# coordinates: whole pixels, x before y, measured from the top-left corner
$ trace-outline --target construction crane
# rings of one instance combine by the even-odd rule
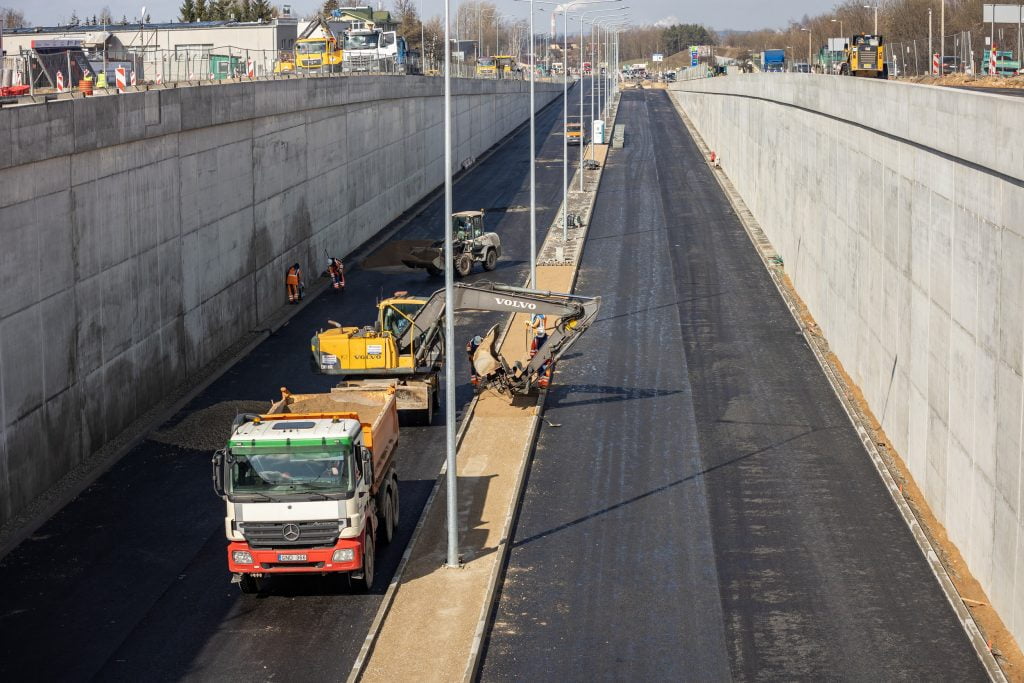
[[[444,358],[445,289],[440,289],[428,297],[409,297],[404,291],[378,303],[378,319],[374,327],[345,327],[332,321],[333,328],[321,331],[311,341],[313,369],[320,373],[343,376],[358,383],[398,379],[398,409],[423,411],[428,423],[437,404],[438,377]],[[600,306],[600,298],[529,289],[488,282],[478,282],[471,284],[454,284],[453,301],[455,311],[490,311],[545,315],[548,320],[558,318],[555,326],[548,329],[548,340],[525,366],[518,362],[509,362],[497,349],[498,325],[487,332],[472,361],[481,378],[478,388],[492,388],[511,397],[527,393],[537,384],[548,364],[557,361],[594,321]]]

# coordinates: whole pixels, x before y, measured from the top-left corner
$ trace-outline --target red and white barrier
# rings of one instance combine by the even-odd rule
[[[126,71],[124,67],[115,67],[115,83],[118,93],[125,92],[127,86]]]
[[[997,47],[994,41],[991,46],[989,51],[989,55],[988,74],[991,76],[997,76],[997,66],[996,55]]]
[[[940,56],[938,53],[934,53],[932,60],[932,75],[940,75]]]
[[[137,85],[137,73],[136,69],[133,68],[130,78],[130,83],[133,87]]]
[[[65,91],[64,84],[64,80],[63,73],[58,70],[56,76],[56,88],[57,92],[61,93]]]
[[[249,79],[255,78],[255,67],[254,60],[248,58],[246,65],[246,74]]]
[[[158,70],[155,76],[155,83],[158,85],[162,84],[162,73]]]

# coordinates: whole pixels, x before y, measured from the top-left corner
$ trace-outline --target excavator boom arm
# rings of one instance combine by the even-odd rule
[[[457,311],[488,311],[533,314],[541,314],[558,320],[553,330],[549,330],[547,341],[525,368],[511,366],[493,349],[486,350],[501,369],[499,383],[513,394],[527,392],[546,364],[557,360],[571,346],[596,318],[600,305],[600,299],[555,292],[529,289],[487,282],[479,282],[471,284],[458,283],[453,286],[453,308]],[[443,322],[445,311],[445,289],[433,293],[412,318],[412,323],[397,341],[400,349],[407,347],[415,335],[422,335],[416,355],[425,357],[443,338]]]

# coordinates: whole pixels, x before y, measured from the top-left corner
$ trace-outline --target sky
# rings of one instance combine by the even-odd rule
[[[681,2],[677,0],[622,0],[622,4],[630,7],[630,15],[634,23],[698,23],[720,30],[725,29],[746,30],[762,28],[783,28],[791,18],[797,20],[805,14],[816,14],[831,8],[836,2],[828,0],[776,0],[772,3],[761,0],[718,0],[710,2]],[[50,26],[66,22],[74,10],[81,17],[95,15],[104,5],[109,6],[114,19],[119,20],[123,14],[130,20],[139,16],[143,3],[154,22],[175,20],[182,0],[47,0],[0,0],[0,6],[12,7],[23,11],[27,20],[36,26]],[[511,16],[527,17],[526,3],[509,0],[493,0],[503,12]],[[295,0],[290,3],[294,14],[304,15],[313,11],[319,4],[313,0]],[[424,16],[440,15],[443,11],[442,0],[422,0]],[[281,0],[272,0],[277,5],[287,4]],[[384,0],[384,7],[390,6],[389,0]]]

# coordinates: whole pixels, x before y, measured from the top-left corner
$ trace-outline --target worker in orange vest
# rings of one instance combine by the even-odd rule
[[[329,257],[329,260],[327,272],[332,281],[333,288],[337,290],[343,290],[345,286],[344,266],[341,260],[335,257]]]
[[[302,287],[301,274],[301,270],[297,262],[288,269],[286,276],[286,288],[288,296],[289,304],[296,304],[301,300],[302,296],[301,287]]]

